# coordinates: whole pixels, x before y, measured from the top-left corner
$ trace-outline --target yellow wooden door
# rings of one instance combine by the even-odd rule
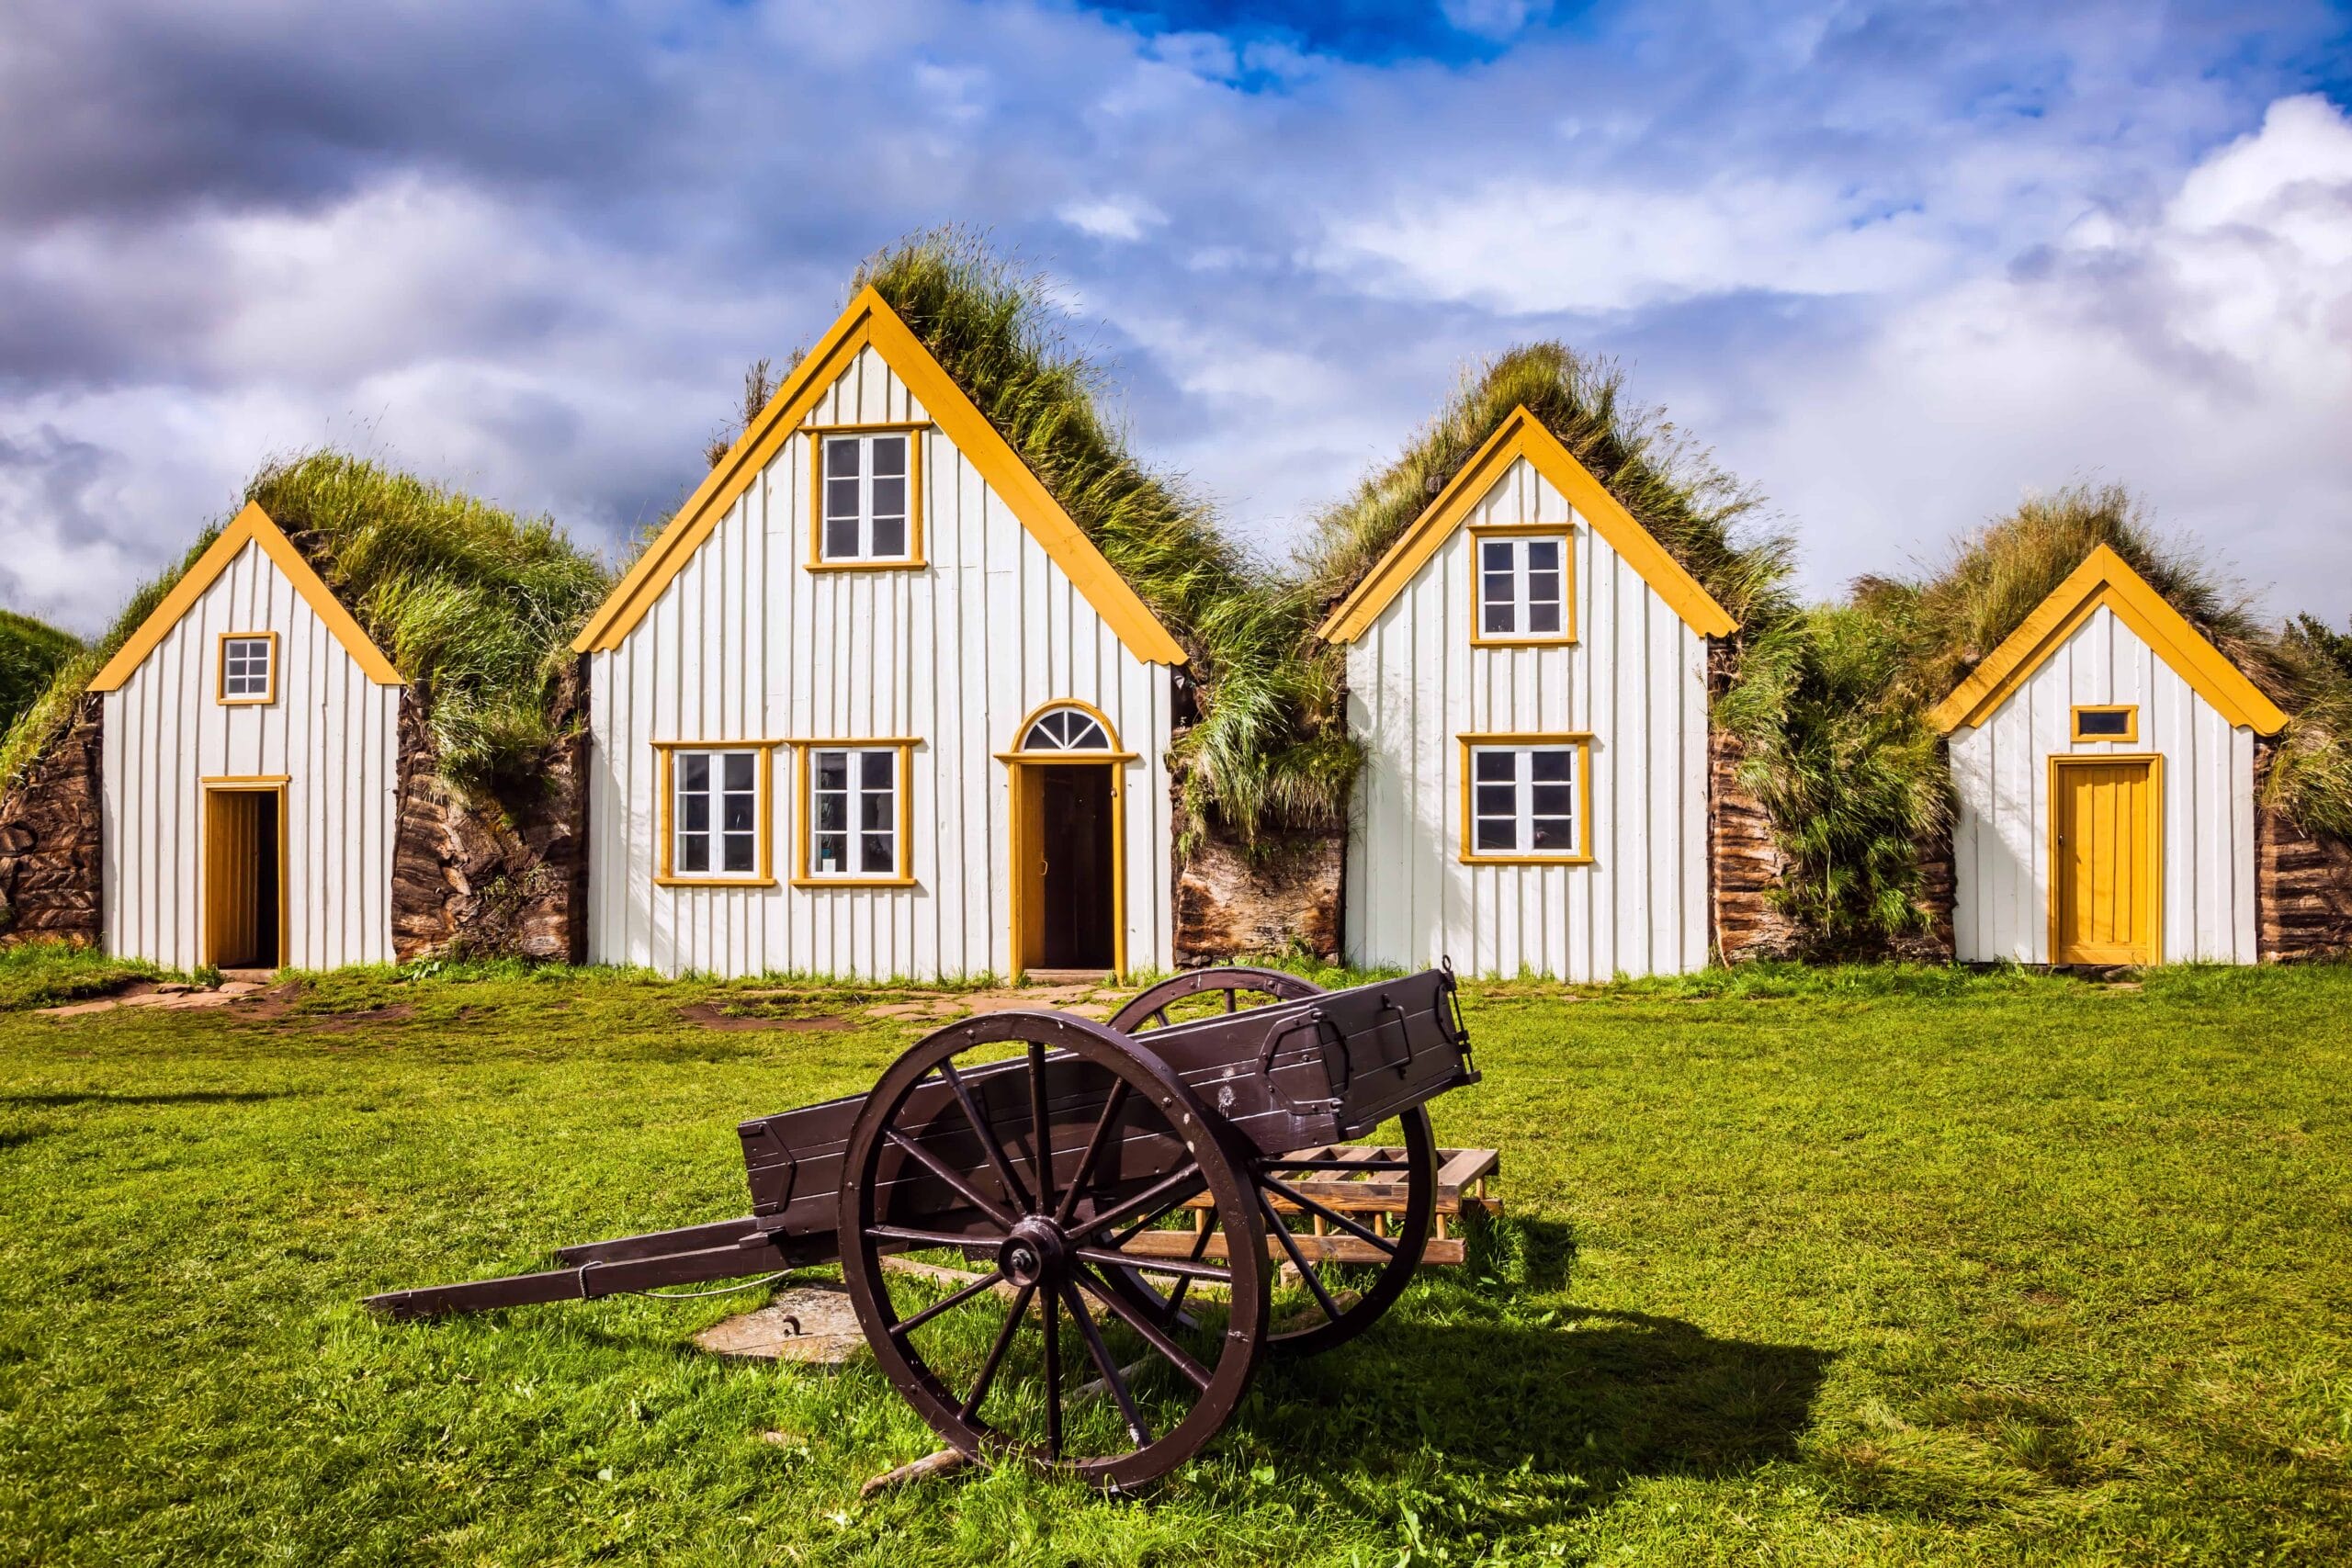
[[[204,890],[205,962],[220,966],[245,966],[257,962],[259,935],[258,881],[260,856],[258,797],[248,791],[209,790],[206,795]]]
[[[1046,866],[1042,766],[1016,764],[1012,766],[1013,824],[1011,837],[1012,915],[1012,956],[1016,973],[1038,964],[1042,952],[1044,898]]]
[[[2054,836],[2052,963],[2100,964],[2145,964],[2155,962],[2159,901],[2154,770],[2150,760],[2058,760],[2053,769]]]

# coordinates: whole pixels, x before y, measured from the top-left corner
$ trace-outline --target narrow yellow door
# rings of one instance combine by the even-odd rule
[[[258,933],[256,875],[259,857],[256,796],[245,792],[212,790],[206,792],[204,913],[205,963],[233,967],[255,963]]]
[[[1012,861],[1012,956],[1016,973],[1038,964],[1042,948],[1045,881],[1046,869],[1042,767],[1015,765],[1012,769],[1013,820],[1010,848]]]
[[[2114,964],[2154,963],[2156,957],[2159,862],[2155,836],[2154,763],[2148,760],[2056,759],[2053,768],[2052,963]]]

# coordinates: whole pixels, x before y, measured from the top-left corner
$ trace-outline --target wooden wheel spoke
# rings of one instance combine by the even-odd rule
[[[1389,1257],[1396,1257],[1399,1247],[1394,1240],[1379,1235],[1352,1218],[1309,1197],[1262,1170],[1258,1177],[1263,1186],[1280,1194],[1303,1210],[1338,1226],[1349,1235],[1372,1246]]]
[[[964,1250],[978,1249],[991,1249],[1000,1238],[935,1232],[895,1225],[869,1225],[865,1228],[865,1235],[879,1240],[895,1241],[921,1247]]]
[[[1329,1319],[1335,1322],[1340,1317],[1340,1310],[1311,1264],[1304,1257],[1286,1224],[1261,1189],[1258,1193],[1258,1200],[1279,1242],[1299,1272]]]
[[[1081,1247],[1075,1250],[1074,1256],[1086,1262],[1103,1267],[1114,1267],[1136,1271],[1159,1273],[1200,1280],[1230,1286],[1231,1275],[1228,1269],[1211,1264],[1182,1259],[1140,1256],[1105,1248]]]
[[[1131,1091],[1125,1079],[1116,1080],[1069,1188],[1063,1194],[1056,1216],[1057,1224],[1066,1227],[1069,1224],[1080,1196],[1090,1181],[1102,1151]]]
[[[1062,1444],[1062,1415],[1058,1317],[1056,1292],[1046,1289],[1039,1297],[1044,1330],[1044,1366],[1046,1383],[1046,1449],[1049,1459],[1059,1460]]]
[[[1035,1212],[1043,1213],[1056,1209],[1052,1167],[1053,1156],[1046,1083],[1046,1055],[1043,1043],[1033,1040],[1028,1045],[1031,1122],[1031,1162],[1035,1180]]]
[[[895,1128],[885,1129],[885,1135],[889,1142],[912,1157],[971,1204],[979,1209],[994,1223],[1009,1233],[1016,1221],[996,1203],[982,1194],[963,1177],[913,1140],[907,1137]]]
[[[1035,1292],[1035,1286],[1023,1285],[1020,1289],[985,1360],[978,1377],[968,1397],[960,1407],[961,1417],[968,1423],[976,1418]]]
[[[903,1339],[916,1328],[995,1286],[1000,1280],[992,1275],[981,1279],[909,1317],[891,1325],[889,1331],[894,1337]]]
[[[1165,1300],[1164,1308],[1172,1319],[1190,1326],[1191,1321],[1181,1313],[1181,1304],[1192,1280],[1192,1276],[1180,1277]],[[1188,1260],[1197,1263],[1204,1254],[1212,1232],[1213,1224],[1204,1224],[1198,1229]],[[1221,1218],[1213,1224],[1221,1226]]]
[[[951,1060],[941,1060],[937,1069],[950,1088],[994,1172],[1017,1207],[1028,1213],[1035,1209],[1026,1188],[1015,1178],[1005,1152],[979,1111],[967,1086],[956,1072]]]
[[[1206,1186],[1198,1162],[1190,1162],[1149,1189],[1109,1211],[1094,1215],[1088,1223],[1084,1234],[1095,1235],[1135,1220],[1138,1221],[1114,1243],[1118,1246]]]
[[[1156,1020],[1159,1027],[1168,1027],[1170,1023],[1164,1006],[1154,1010],[1146,1019],[1147,1022]]]
[[[1111,1356],[1080,1292],[1067,1281],[1060,1287],[1089,1352],[1127,1425],[1129,1435],[1138,1449],[1147,1446],[1153,1440],[1150,1429],[1144,1422],[1114,1359]]]
[[[1117,1295],[1091,1270],[1081,1266],[1073,1271],[1074,1280],[1144,1340],[1200,1390],[1206,1391],[1212,1381],[1212,1375],[1160,1328],[1118,1299]]]

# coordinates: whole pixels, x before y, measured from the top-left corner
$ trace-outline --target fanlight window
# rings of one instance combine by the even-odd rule
[[[1090,715],[1077,708],[1056,708],[1039,716],[1022,739],[1021,749],[1025,751],[1066,751],[1109,750],[1112,743],[1102,725]]]

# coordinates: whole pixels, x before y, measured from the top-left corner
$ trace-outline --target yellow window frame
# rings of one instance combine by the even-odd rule
[[[809,473],[808,494],[808,547],[805,569],[812,572],[919,570],[926,569],[924,520],[923,451],[932,423],[925,421],[808,425],[801,428],[808,440]],[[833,559],[822,554],[824,450],[828,438],[865,436],[903,433],[908,438],[908,554],[905,558]]]
[[[1464,732],[1457,735],[1460,802],[1458,863],[1477,865],[1580,865],[1592,863],[1591,732]],[[1478,750],[1517,750],[1538,747],[1574,750],[1577,848],[1570,853],[1482,853],[1476,851],[1473,803],[1474,756]]]
[[[278,631],[271,630],[222,632],[216,640],[216,704],[229,706],[265,706],[274,705],[277,697],[281,655],[281,640]],[[268,646],[266,693],[260,695],[231,695],[227,689],[227,645],[232,640],[266,640]]]
[[[917,885],[912,870],[913,845],[912,756],[922,739],[910,737],[863,738],[797,738],[786,742],[796,750],[796,808],[794,868],[790,885],[797,888],[908,887]],[[888,876],[820,874],[811,872],[809,863],[814,819],[811,805],[810,755],[823,750],[894,750],[899,754],[897,762],[899,872]]]
[[[1532,523],[1499,525],[1474,525],[1466,529],[1470,551],[1470,613],[1471,640],[1473,647],[1533,647],[1574,645],[1577,640],[1575,539],[1575,524],[1566,521],[1555,523]],[[1489,538],[1523,538],[1556,536],[1562,542],[1562,625],[1559,632],[1531,634],[1487,634],[1484,629],[1483,576],[1481,562],[1483,542]]]
[[[2110,705],[2076,705],[2072,707],[2070,717],[2070,741],[2079,744],[2139,744],[2139,704],[2114,704]],[[2086,734],[2083,728],[2083,718],[2087,714],[2107,714],[2120,713],[2126,716],[2124,731],[2115,734]]]
[[[778,739],[686,739],[651,742],[658,760],[657,840],[655,886],[662,887],[775,887],[773,855],[774,812],[773,761],[775,749],[786,743]],[[756,869],[753,874],[703,873],[682,874],[674,871],[675,754],[680,751],[752,751],[757,753],[755,825]]]

